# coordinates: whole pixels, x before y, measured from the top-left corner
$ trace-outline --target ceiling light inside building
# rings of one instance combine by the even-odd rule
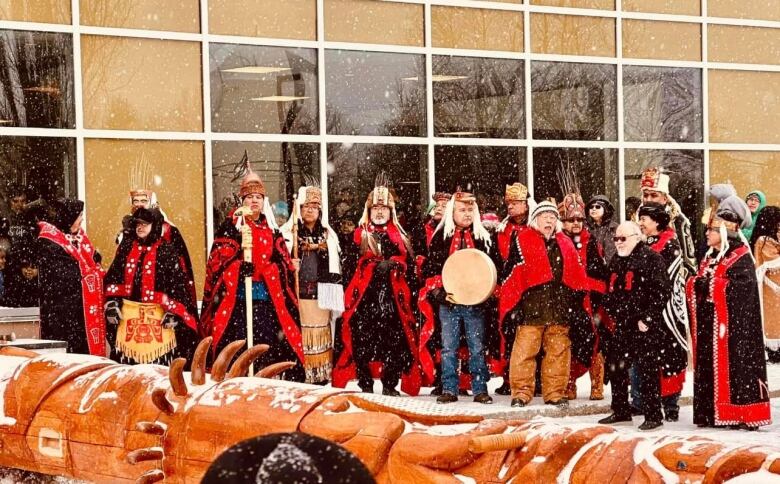
[[[458,131],[454,132],[445,132],[441,133],[441,135],[446,136],[471,136],[478,135],[487,134],[487,132],[481,131]]]
[[[233,73],[261,74],[266,74],[283,72],[292,70],[289,68],[278,67],[256,66],[245,66],[243,67],[234,68],[228,69],[223,69],[222,72]]]
[[[446,75],[434,74],[432,77],[432,82],[448,82],[466,79],[468,78],[468,76],[450,75]],[[415,76],[415,77],[402,78],[402,80],[409,81],[419,81],[419,77]]]
[[[279,102],[286,102],[302,100],[309,99],[309,96],[265,96],[264,97],[250,98],[254,101]]]
[[[35,92],[47,94],[52,95],[60,95],[60,89],[55,86],[36,86],[34,87],[23,88],[22,90],[28,92]]]
[[[10,124],[14,122],[12,120],[0,119],[0,124]]]

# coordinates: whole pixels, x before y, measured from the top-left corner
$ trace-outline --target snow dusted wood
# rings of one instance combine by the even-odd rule
[[[21,353],[11,348],[0,348],[0,466],[94,482],[142,482],[197,483],[217,455],[243,439],[274,432],[302,431],[334,441],[358,456],[381,483],[434,482],[495,482],[564,483],[639,482],[644,483],[689,482],[720,483],[739,475],[780,475],[780,447],[729,444],[702,438],[620,433],[609,427],[587,424],[487,419],[452,406],[440,406],[416,399],[357,394],[316,386],[262,378],[224,377],[228,366],[241,344],[219,357],[221,375],[183,373],[181,362],[171,369],[154,365],[123,366],[103,358],[86,355]],[[259,350],[252,347],[237,358],[229,374],[240,375]],[[278,365],[262,374],[272,374],[286,367]],[[205,351],[192,364],[198,368]]]

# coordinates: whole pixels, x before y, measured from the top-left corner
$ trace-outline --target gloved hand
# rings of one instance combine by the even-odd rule
[[[239,275],[241,279],[252,276],[254,272],[254,263],[246,261],[242,261],[240,267]]]
[[[104,314],[107,324],[118,325],[121,319],[123,318],[119,302],[115,300],[111,300],[106,303],[104,309]]]
[[[434,303],[438,304],[442,304],[446,302],[447,296],[446,290],[443,288],[437,288],[429,292],[428,298]]]
[[[172,329],[176,327],[179,323],[179,317],[172,313],[166,312],[163,317],[162,322],[162,327],[166,329]]]

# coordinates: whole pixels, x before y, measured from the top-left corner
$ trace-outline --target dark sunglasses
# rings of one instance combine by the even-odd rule
[[[570,219],[565,219],[564,222],[577,223],[577,222],[582,223],[586,222],[584,218],[568,218]]]
[[[628,236],[614,236],[613,239],[614,242],[626,242],[629,236],[630,237],[637,236],[637,234],[632,234]]]
[[[599,203],[595,203],[591,205],[589,209],[603,209],[604,207],[605,206]]]

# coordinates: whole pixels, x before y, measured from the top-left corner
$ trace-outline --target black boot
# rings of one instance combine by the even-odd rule
[[[513,398],[511,402],[511,407],[515,407],[517,408],[521,407],[525,407],[527,404],[520,398]]]
[[[653,430],[662,426],[664,422],[660,421],[646,420],[637,428],[640,430],[644,431],[648,431]]]
[[[502,385],[495,390],[495,393],[499,395],[510,395],[511,393],[511,388],[508,379],[504,378]]]
[[[621,415],[616,413],[612,413],[612,414],[606,417],[599,420],[598,423],[608,425],[614,424],[622,422],[633,422],[630,414],[625,415]]]
[[[676,410],[665,410],[665,416],[664,420],[668,422],[678,422],[679,418],[679,410],[675,409]]]
[[[395,397],[400,396],[400,392],[395,389],[395,388],[387,386],[383,386],[382,394],[386,396],[393,396]]]
[[[442,394],[443,389],[441,383],[438,383],[438,384],[434,386],[430,393],[430,395],[434,396],[438,396]]]
[[[480,393],[474,397],[474,402],[484,404],[491,404],[493,403],[493,399],[487,394],[489,393]]]

